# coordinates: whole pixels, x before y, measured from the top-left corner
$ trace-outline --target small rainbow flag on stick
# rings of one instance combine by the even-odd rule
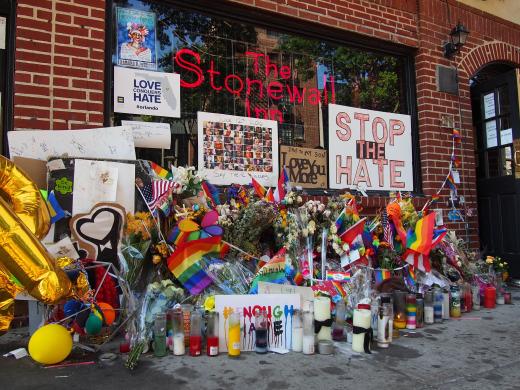
[[[374,272],[376,283],[377,284],[379,284],[383,282],[383,281],[391,278],[391,271],[388,269],[375,269]]]
[[[251,183],[257,196],[261,198],[264,198],[266,195],[267,191],[256,179],[252,177],[251,179]]]
[[[460,132],[458,129],[453,129],[453,132],[452,136],[455,142],[457,143],[461,143],[462,139]]]
[[[335,281],[341,283],[345,283],[350,282],[351,276],[352,275],[348,272],[340,272],[326,271],[326,280]]]
[[[167,263],[169,269],[177,279],[192,295],[197,295],[212,283],[212,279],[204,272],[201,266],[200,261],[202,257],[211,253],[219,253],[221,248],[221,236],[215,236],[197,240],[184,242],[180,244],[168,259]]]
[[[446,180],[446,183],[455,194],[457,193],[457,188],[453,174],[454,173],[450,170]]]
[[[407,248],[412,250],[421,254],[428,255],[431,249],[432,245],[433,233],[435,222],[435,213],[431,213],[420,219],[417,223],[416,222],[415,231],[410,230],[407,237]]]
[[[172,173],[169,171],[163,168],[157,164],[153,162],[150,162],[150,165],[153,170],[160,178],[165,179],[167,180],[172,179]]]

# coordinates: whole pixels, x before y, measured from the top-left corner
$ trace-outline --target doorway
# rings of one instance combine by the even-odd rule
[[[520,126],[518,94],[519,70],[507,64],[497,63],[484,67],[472,80],[471,93],[473,120],[476,136],[477,186],[480,241],[481,249],[484,255],[499,256],[509,264],[510,274],[513,278],[520,278]]]

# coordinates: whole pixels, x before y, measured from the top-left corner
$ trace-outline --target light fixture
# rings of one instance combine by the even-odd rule
[[[447,58],[452,58],[456,53],[460,51],[461,47],[465,44],[469,31],[459,21],[455,27],[454,27],[450,33],[450,41],[444,43],[443,47],[444,51],[444,56]]]

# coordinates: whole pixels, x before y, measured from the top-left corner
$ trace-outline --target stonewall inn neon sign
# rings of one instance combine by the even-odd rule
[[[283,113],[277,109],[257,107],[252,105],[250,97],[254,95],[261,99],[267,96],[274,101],[279,101],[285,98],[291,103],[299,105],[308,104],[315,106],[321,103],[325,105],[329,104],[329,92],[326,85],[330,84],[330,103],[335,103],[334,77],[323,74],[323,90],[313,87],[299,87],[290,82],[293,73],[291,67],[287,65],[280,65],[271,61],[269,57],[264,54],[253,52],[245,52],[245,56],[253,60],[253,71],[257,78],[243,77],[236,74],[223,74],[219,71],[215,70],[214,61],[210,59],[209,68],[205,69],[201,66],[201,59],[199,54],[192,50],[184,48],[176,53],[174,59],[176,66],[192,74],[192,82],[181,77],[180,84],[183,88],[195,89],[206,83],[215,91],[223,92],[242,97],[245,102],[246,115],[252,117],[276,120],[283,123]],[[266,71],[263,75],[260,71],[261,67]]]

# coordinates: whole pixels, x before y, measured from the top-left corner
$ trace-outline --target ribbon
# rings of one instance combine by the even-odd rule
[[[323,321],[319,321],[315,320],[314,321],[315,334],[319,333],[322,327],[331,327],[332,325],[332,319],[330,318],[328,319]]]
[[[353,334],[361,334],[365,333],[364,340],[364,349],[365,353],[371,354],[370,345],[373,339],[373,331],[371,327],[367,329],[362,327],[354,326],[353,329]]]

